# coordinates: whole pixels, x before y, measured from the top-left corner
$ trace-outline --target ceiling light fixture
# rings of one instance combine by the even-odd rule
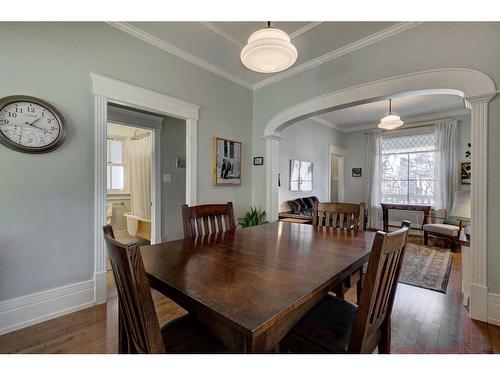
[[[282,71],[293,65],[297,59],[297,50],[294,45],[290,43],[290,37],[284,31],[271,27],[270,22],[266,28],[259,30],[250,35],[248,42],[241,51],[240,57],[243,64],[250,70],[262,73],[274,73]]]
[[[392,99],[389,99],[389,114],[381,119],[379,125],[378,123],[378,128],[384,129],[387,130],[391,130],[399,127],[403,125],[404,123],[400,118],[400,116],[393,114],[392,113]]]

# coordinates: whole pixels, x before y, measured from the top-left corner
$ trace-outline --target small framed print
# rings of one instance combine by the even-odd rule
[[[464,185],[470,185],[471,183],[471,162],[469,161],[465,161],[467,162],[461,162],[461,184]]]
[[[361,177],[362,175],[362,168],[352,168],[352,177]]]
[[[264,157],[260,156],[261,157],[254,157],[253,160],[253,165],[257,166],[265,164],[264,163]]]
[[[176,168],[186,168],[186,158],[181,156],[177,156],[175,160],[175,164]]]

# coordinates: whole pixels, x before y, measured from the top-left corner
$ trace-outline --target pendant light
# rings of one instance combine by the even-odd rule
[[[400,118],[400,116],[393,114],[392,113],[392,99],[389,99],[389,114],[381,119],[379,125],[378,123],[378,128],[384,129],[387,130],[391,130],[399,127],[403,125],[404,123]]]
[[[241,51],[240,57],[244,66],[253,71],[261,73],[274,73],[282,71],[293,65],[297,59],[297,50],[293,44],[291,44],[289,35],[281,30],[271,27],[270,22],[266,28],[259,30],[250,35],[248,42]]]

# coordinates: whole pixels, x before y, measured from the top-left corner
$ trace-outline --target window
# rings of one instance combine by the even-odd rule
[[[114,139],[109,138],[107,141],[107,189],[110,191],[123,192],[125,189],[125,166],[123,154],[123,141],[119,139]]]
[[[310,162],[295,160],[290,160],[290,191],[312,191],[312,172],[313,164]]]
[[[424,133],[399,135],[397,136],[383,136],[381,140],[381,156],[380,161],[382,202],[387,203],[418,204],[424,204],[435,205],[435,190],[436,146],[435,137],[433,132],[426,132]]]

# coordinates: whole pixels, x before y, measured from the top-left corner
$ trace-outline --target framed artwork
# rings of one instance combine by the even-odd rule
[[[362,168],[352,168],[352,177],[361,177],[362,175]]]
[[[175,160],[175,164],[176,168],[186,168],[186,158],[181,156],[177,156]]]
[[[461,184],[464,185],[470,185],[471,183],[471,162],[469,161],[465,162],[461,162]]]
[[[264,163],[264,157],[254,157],[253,160],[253,165],[259,166],[257,165],[263,165]]]
[[[312,191],[313,175],[313,163],[305,161],[301,161],[292,159],[290,162],[290,191]]]
[[[212,173],[212,185],[241,185],[241,156],[242,146],[241,142],[234,141],[217,137],[213,137]]]

